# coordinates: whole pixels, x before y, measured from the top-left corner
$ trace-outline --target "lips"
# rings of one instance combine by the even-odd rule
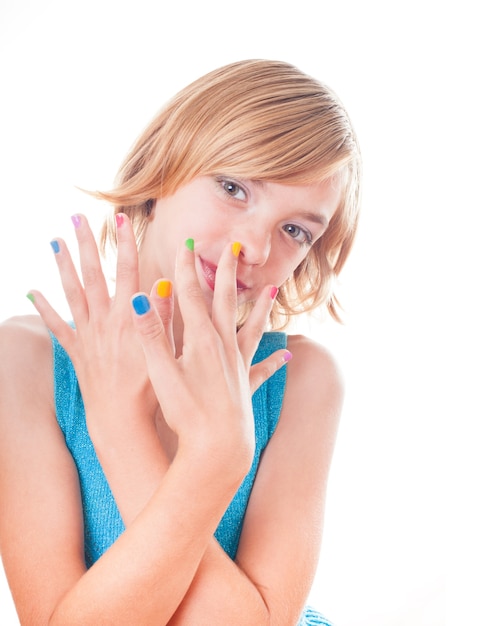
[[[217,266],[205,260],[201,257],[199,257],[201,269],[206,282],[211,290],[214,291],[215,285]],[[242,292],[248,289],[248,286],[243,282],[237,279],[236,283],[237,291]]]

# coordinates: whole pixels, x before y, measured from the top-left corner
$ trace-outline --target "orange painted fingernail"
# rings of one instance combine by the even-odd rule
[[[156,290],[158,296],[162,298],[166,298],[171,296],[172,292],[172,285],[171,281],[167,280],[162,280],[158,282]]]
[[[232,245],[232,252],[235,257],[238,257],[240,253],[242,247],[240,242],[234,242]]]

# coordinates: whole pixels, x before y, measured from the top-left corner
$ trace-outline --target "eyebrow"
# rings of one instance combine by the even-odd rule
[[[301,214],[303,218],[307,219],[307,220],[323,226],[324,228],[328,228],[329,223],[326,217],[318,213],[310,212],[306,211]]]
[[[301,213],[302,217],[312,222],[322,226],[325,229],[327,229],[329,225],[328,219],[323,215],[310,211],[305,211]],[[251,179],[252,183],[261,188],[265,188],[266,184],[266,181],[258,179]]]

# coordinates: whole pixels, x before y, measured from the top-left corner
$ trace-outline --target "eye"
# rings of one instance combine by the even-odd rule
[[[283,227],[284,232],[285,232],[293,239],[302,245],[311,245],[313,242],[312,238],[312,234],[307,230],[301,227],[294,224],[285,224]]]
[[[247,196],[246,192],[243,187],[234,181],[226,179],[220,178],[218,181],[225,192],[230,196],[238,200],[246,200]]]

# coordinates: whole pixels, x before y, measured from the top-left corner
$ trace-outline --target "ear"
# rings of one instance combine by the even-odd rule
[[[156,200],[154,199],[149,199],[145,202],[144,207],[144,216],[148,221],[152,220],[154,215],[156,204]]]

